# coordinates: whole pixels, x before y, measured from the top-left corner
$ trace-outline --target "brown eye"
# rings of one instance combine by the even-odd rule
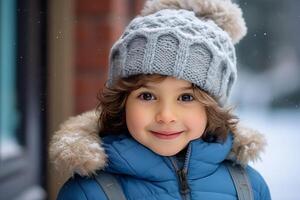
[[[185,101],[183,102],[192,101],[194,100],[194,97],[190,94],[182,94],[179,98],[180,101]]]
[[[155,98],[151,93],[147,92],[145,92],[141,93],[138,97],[140,99],[146,101],[155,100]]]

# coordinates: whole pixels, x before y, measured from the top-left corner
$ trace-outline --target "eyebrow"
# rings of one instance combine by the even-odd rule
[[[180,91],[193,89],[193,86],[191,85],[189,86],[180,87],[178,90],[180,90]],[[142,84],[140,88],[144,87],[145,88],[149,89],[153,89],[157,88],[150,85],[143,84],[143,86]]]

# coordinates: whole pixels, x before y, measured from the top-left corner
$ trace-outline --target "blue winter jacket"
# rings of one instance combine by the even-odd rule
[[[165,157],[156,154],[136,141],[131,137],[127,135],[122,135],[118,136],[108,136],[102,139],[103,145],[105,152],[108,157],[108,162],[105,171],[109,172],[116,176],[128,200],[178,200],[183,199],[190,200],[233,200],[237,199],[236,191],[233,182],[229,173],[223,162],[228,155],[232,147],[233,139],[232,135],[229,135],[224,143],[208,143],[200,139],[195,140],[190,142],[183,163],[176,156],[170,157]],[[57,200],[107,200],[106,196],[94,178],[83,177],[76,175],[67,181],[61,189],[58,196]],[[269,200],[271,199],[268,187],[261,175],[248,165],[246,168],[251,184],[253,191],[254,200]],[[182,172],[180,180],[179,172]],[[182,189],[186,191],[181,193]]]

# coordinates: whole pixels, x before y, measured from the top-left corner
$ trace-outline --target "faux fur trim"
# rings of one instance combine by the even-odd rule
[[[57,170],[62,173],[71,176],[76,172],[77,173],[84,176],[89,176],[96,172],[94,170],[100,169],[104,167],[107,161],[107,157],[104,150],[101,146],[101,141],[98,135],[98,130],[99,130],[97,122],[98,116],[96,111],[90,111],[74,117],[72,117],[65,122],[61,125],[59,131],[55,132],[50,143],[49,148],[49,154],[50,160],[54,165]]]
[[[239,6],[229,0],[147,0],[141,14],[143,16],[151,14],[163,9],[184,9],[192,11],[200,18],[204,18],[213,20],[216,24],[229,34],[234,44],[238,43],[246,34],[247,30],[244,19],[242,15],[242,12]]]
[[[256,161],[261,159],[260,154],[265,151],[265,147],[267,144],[266,140],[263,134],[262,134],[256,130],[239,125],[235,133],[233,133],[234,138],[233,143],[232,149],[227,158],[229,160],[231,160],[240,165],[245,166],[250,162],[256,162]]]
[[[98,135],[99,128],[97,123],[98,115],[95,111],[90,111],[75,117],[72,117],[60,126],[60,130],[55,133],[51,141],[49,150],[50,158],[57,170],[63,173],[66,173],[71,176],[76,172],[84,176],[92,175],[97,170],[104,168],[107,162],[107,156],[101,146],[101,140]],[[237,131],[234,134],[234,140],[232,149],[228,157],[228,159],[244,166],[250,161],[255,161],[260,158],[259,155],[264,149],[266,142],[263,135],[254,130],[243,127],[238,127]]]

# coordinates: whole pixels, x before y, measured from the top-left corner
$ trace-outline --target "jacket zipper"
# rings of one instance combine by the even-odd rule
[[[187,180],[187,173],[183,170],[178,170],[177,173],[177,175],[179,179],[180,187],[180,191],[181,195],[185,196],[186,195],[190,192],[189,186]],[[184,199],[186,199],[185,197]]]
[[[179,181],[180,193],[183,199],[184,200],[189,200],[190,198],[190,189],[188,184],[187,175],[187,168],[189,160],[190,154],[191,145],[189,145],[185,158],[183,169],[179,169],[177,162],[175,157],[170,157],[171,162],[173,166],[176,171],[177,176]]]

